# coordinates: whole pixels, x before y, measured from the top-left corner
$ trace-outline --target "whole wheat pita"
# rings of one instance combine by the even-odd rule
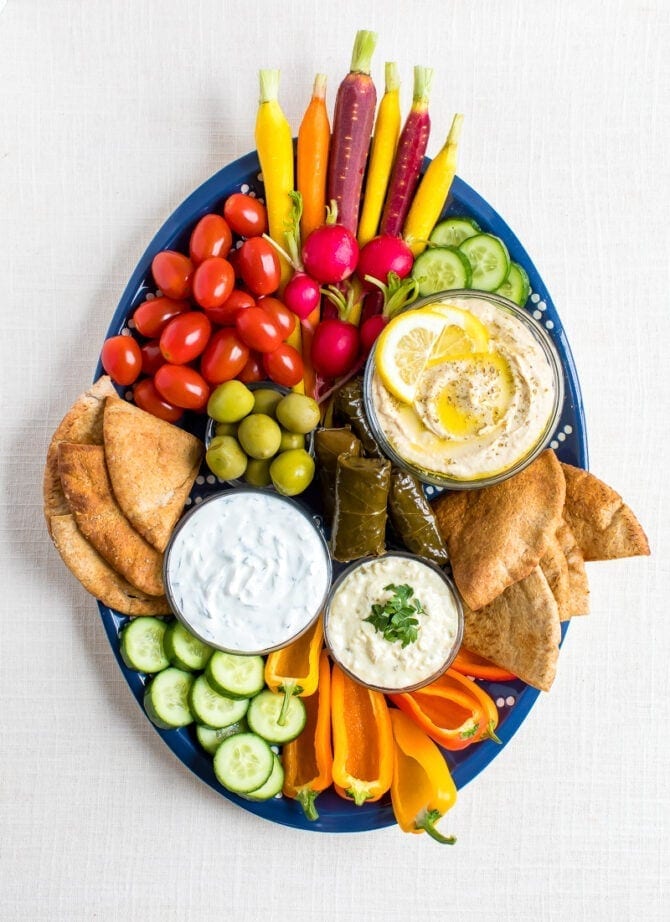
[[[558,530],[557,537],[566,561],[568,569],[569,597],[566,610],[560,615],[562,620],[576,616],[588,614],[590,609],[589,598],[589,588],[583,553],[577,543],[574,535],[569,525],[564,521]]]
[[[566,620],[570,617],[569,613],[570,605],[570,581],[568,563],[559,539],[558,540],[558,530],[549,540],[545,553],[539,561],[539,565],[547,581],[558,606],[560,620]]]

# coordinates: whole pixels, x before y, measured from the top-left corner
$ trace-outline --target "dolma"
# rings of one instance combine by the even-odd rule
[[[335,484],[335,504],[331,540],[331,554],[337,561],[346,562],[365,556],[382,554],[385,550],[385,532],[387,516],[387,505],[390,483],[390,462],[372,458],[365,458],[344,453],[338,457]]]
[[[375,458],[383,458],[382,454],[371,430],[365,410],[363,392],[363,380],[359,377],[344,384],[337,392],[335,399],[335,414],[349,424],[361,441],[365,454]]]
[[[389,499],[389,516],[396,533],[408,550],[441,566],[445,565],[448,561],[446,546],[438,530],[434,514],[424,492],[421,482],[410,473],[394,466],[391,473]]]
[[[360,441],[349,426],[338,428],[317,429],[314,438],[314,446],[320,482],[324,516],[327,522],[331,523],[334,510],[335,484],[337,461],[340,454],[347,453],[354,456],[358,456],[362,453]]]

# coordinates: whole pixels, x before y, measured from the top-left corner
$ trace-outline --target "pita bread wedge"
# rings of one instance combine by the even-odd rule
[[[64,417],[54,433],[48,449],[43,481],[43,505],[45,518],[49,529],[52,516],[69,513],[69,507],[61,486],[58,470],[58,444],[62,441],[66,441],[84,444],[103,444],[103,414],[105,397],[117,395],[109,376],[103,376],[87,391],[80,395]]]
[[[558,607],[547,581],[540,568],[536,567],[528,576],[510,586],[490,604],[475,612],[464,605],[464,626],[463,645],[468,649],[490,660],[500,667],[512,672],[528,684],[547,692],[554,681],[561,634]]]
[[[590,609],[589,600],[589,588],[583,554],[577,543],[571,528],[564,521],[557,531],[557,539],[565,557],[568,569],[568,575],[569,595],[566,608],[560,613],[562,621],[574,616],[587,615]]]
[[[558,531],[549,540],[545,553],[539,561],[539,565],[547,581],[558,606],[560,621],[569,619],[570,595],[570,584],[568,563],[558,538]]]
[[[113,492],[123,512],[141,535],[160,552],[164,550],[174,527],[181,514],[198,472],[203,454],[203,443],[195,436],[116,397],[108,397],[105,403],[103,425],[105,455]]]
[[[58,455],[60,477],[64,493],[79,529],[100,555],[126,580],[146,594],[157,596],[165,594],[162,576],[163,555],[150,545],[132,526],[121,510],[114,497],[107,472],[103,446],[60,442]]]
[[[148,596],[137,589],[115,572],[95,550],[78,529],[73,515],[53,515],[50,530],[54,543],[65,564],[84,587],[90,593],[104,604],[122,614],[133,616],[148,615],[166,615],[171,613],[166,597]]]
[[[571,528],[586,561],[605,560],[650,554],[648,540],[639,522],[631,510],[614,490],[589,472],[567,464],[562,464],[566,482],[566,500],[564,517]]]
[[[561,467],[553,451],[547,449],[526,469],[496,485],[480,489],[442,494],[433,504],[439,530],[446,543],[456,585],[468,606],[474,611],[490,603],[509,586],[528,575],[538,564],[561,521],[565,495],[565,482]]]

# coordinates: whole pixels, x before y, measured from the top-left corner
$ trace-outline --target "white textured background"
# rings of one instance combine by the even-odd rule
[[[0,1],[0,235],[2,506],[0,668],[0,916],[3,920],[208,920],[285,922],[449,919],[526,922],[670,919],[670,628],[668,489],[670,254],[670,4],[665,0],[429,0],[219,2],[208,0],[16,0]],[[357,835],[317,835],[276,827],[237,809],[197,780],[172,756],[134,703],[108,646],[94,603],[61,566],[41,521],[40,479],[48,437],[68,405],[90,381],[104,333],[126,280],[155,230],[184,196],[224,164],[252,148],[259,66],[281,67],[283,107],[296,129],[316,70],[328,72],[331,100],[348,66],[355,29],[379,30],[374,75],[381,86],[384,59],[401,62],[407,108],[412,64],[435,66],[432,155],[456,110],[466,113],[459,173],[497,209],[519,235],[551,291],[572,345],[584,392],[592,469],[625,496],[648,530],[653,557],[590,566],[593,615],[572,625],[552,692],[542,696],[511,744],[463,793],[445,825],[460,838],[453,850],[390,829]]]

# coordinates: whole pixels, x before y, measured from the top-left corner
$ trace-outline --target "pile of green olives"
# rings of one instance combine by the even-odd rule
[[[315,463],[306,446],[306,438],[320,422],[319,406],[312,398],[296,393],[283,393],[271,384],[251,389],[239,380],[230,380],[215,388],[208,399],[207,412],[214,422],[214,433],[206,452],[206,462],[213,474],[225,481],[242,479],[250,485],[258,487],[272,486],[284,496],[293,496],[305,491],[314,477]]]

